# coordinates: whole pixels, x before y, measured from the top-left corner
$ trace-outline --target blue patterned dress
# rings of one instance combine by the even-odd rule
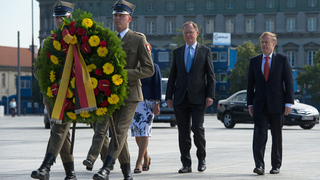
[[[150,137],[151,135],[152,123],[154,118],[153,109],[153,105],[157,99],[159,102],[161,99],[161,92],[162,88],[161,79],[161,74],[159,66],[156,64],[154,64],[154,71],[155,69],[153,76],[147,78],[141,79],[143,96],[144,96],[144,101],[138,103],[138,105],[134,116],[132,120],[130,128],[131,130],[131,135],[134,137]]]
[[[131,128],[131,135],[134,137],[151,137],[152,123],[154,118],[154,114],[152,113],[154,100],[144,100],[146,101],[139,102],[135,114],[131,123],[130,130]]]

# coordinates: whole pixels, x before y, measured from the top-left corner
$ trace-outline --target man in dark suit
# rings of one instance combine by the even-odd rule
[[[294,90],[292,72],[287,56],[283,55],[279,53],[273,52],[275,46],[277,42],[276,34],[268,32],[264,32],[260,37],[260,41],[261,49],[263,53],[250,59],[247,87],[247,102],[250,115],[253,116],[254,122],[253,149],[253,154],[256,168],[252,171],[260,175],[264,175],[265,164],[264,163],[264,156],[268,133],[268,127],[270,126],[272,137],[272,143],[271,162],[272,168],[270,171],[271,174],[279,174],[282,160],[282,130],[284,113],[286,116],[291,112],[291,108],[294,101]]]
[[[177,121],[179,136],[179,146],[181,155],[181,159],[183,167],[177,172],[184,173],[192,172],[190,151],[191,147],[191,139],[190,137],[191,129],[194,134],[194,142],[197,149],[198,167],[198,171],[203,172],[206,168],[205,160],[206,154],[205,145],[206,147],[205,132],[203,125],[206,107],[212,105],[215,92],[215,78],[213,65],[211,55],[211,50],[207,47],[197,42],[197,36],[199,35],[198,26],[193,22],[186,22],[182,27],[184,39],[186,44],[178,48],[173,51],[173,61],[167,86],[166,97],[168,107],[171,108],[174,106],[174,110]]]

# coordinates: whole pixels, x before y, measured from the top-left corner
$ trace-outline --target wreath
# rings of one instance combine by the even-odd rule
[[[60,28],[51,32],[51,35],[46,38],[44,42],[39,56],[34,63],[35,70],[35,74],[38,80],[41,91],[45,97],[52,105],[55,104],[59,88],[61,84],[63,71],[65,65],[66,57],[70,48],[69,44],[65,41],[64,32],[68,32],[69,36],[73,38],[70,44],[77,45],[79,54],[83,57],[87,71],[89,72],[91,82],[96,103],[96,108],[90,111],[81,111],[78,115],[75,111],[76,101],[76,91],[78,91],[75,84],[75,66],[74,62],[69,77],[66,96],[64,100],[63,121],[73,121],[89,123],[103,120],[105,115],[109,116],[117,109],[124,105],[124,101],[127,97],[127,73],[124,68],[126,64],[125,59],[126,55],[121,46],[122,42],[116,35],[115,32],[103,28],[101,23],[94,22],[91,14],[78,9],[72,13],[73,18],[64,18],[64,21]]]

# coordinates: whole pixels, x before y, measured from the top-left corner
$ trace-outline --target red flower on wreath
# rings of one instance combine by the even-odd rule
[[[107,80],[99,80],[99,84],[98,87],[100,91],[107,91],[105,90],[109,89],[110,85],[110,82]]]
[[[75,23],[76,22],[71,22],[69,25],[70,28],[74,27]]]
[[[73,27],[69,29],[71,30],[69,31],[71,35],[74,35],[77,31],[77,29]]]
[[[68,46],[67,45],[63,45],[65,46],[62,46],[62,50],[66,55],[68,51]]]
[[[50,59],[51,56],[48,50],[46,54],[49,59]]]
[[[83,43],[87,43],[89,39],[89,37],[87,36],[83,36],[81,39]]]
[[[102,40],[100,43],[101,48],[102,47],[106,47],[107,45],[107,43],[106,42]]]
[[[62,39],[61,42],[62,47],[61,50],[65,53],[67,54],[68,50],[68,46],[69,47],[67,43]]]
[[[85,34],[85,30],[82,28],[78,28],[78,35],[80,35],[80,36]]]
[[[57,36],[57,34],[56,33],[53,33],[50,38],[53,42],[56,38]]]
[[[110,90],[109,88],[105,90],[104,93],[106,96],[110,96],[112,92],[111,93],[111,88]]]
[[[63,46],[68,45],[62,38],[61,41],[61,45]]]
[[[66,110],[68,110],[72,108],[72,104],[70,100],[66,100],[65,107]]]
[[[90,44],[84,43],[80,46],[82,47],[80,48],[82,52],[86,53],[90,53],[91,51],[91,47],[88,45]]]
[[[108,105],[108,101],[104,100],[100,105],[103,107],[107,106]]]
[[[102,72],[101,68],[98,68],[95,70],[95,74],[98,76],[102,76],[103,70]]]
[[[52,94],[57,95],[58,91],[58,86],[55,82],[55,84],[53,84],[51,88]]]
[[[94,94],[97,95],[98,95],[99,91],[96,87],[94,90]]]

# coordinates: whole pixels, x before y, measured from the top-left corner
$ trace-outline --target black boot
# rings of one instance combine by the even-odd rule
[[[50,169],[53,164],[55,161],[55,156],[53,154],[49,153],[47,153],[40,167],[36,170],[31,173],[31,177],[35,179],[45,180],[49,180],[50,174],[49,176]]]
[[[65,180],[77,180],[74,169],[74,162],[66,162],[68,163],[63,163],[64,169],[65,169],[65,173],[66,175]]]
[[[97,172],[99,173],[94,174],[93,179],[96,180],[109,180],[110,169],[109,168],[113,161],[115,161],[115,159],[110,156],[107,156],[104,162],[103,167]]]
[[[121,164],[121,167],[124,178],[124,180],[133,180],[132,175],[131,177],[131,172],[130,163],[124,163],[126,164]]]
[[[115,160],[113,161],[112,162],[109,167],[110,170],[114,170],[114,166],[116,162]]]

